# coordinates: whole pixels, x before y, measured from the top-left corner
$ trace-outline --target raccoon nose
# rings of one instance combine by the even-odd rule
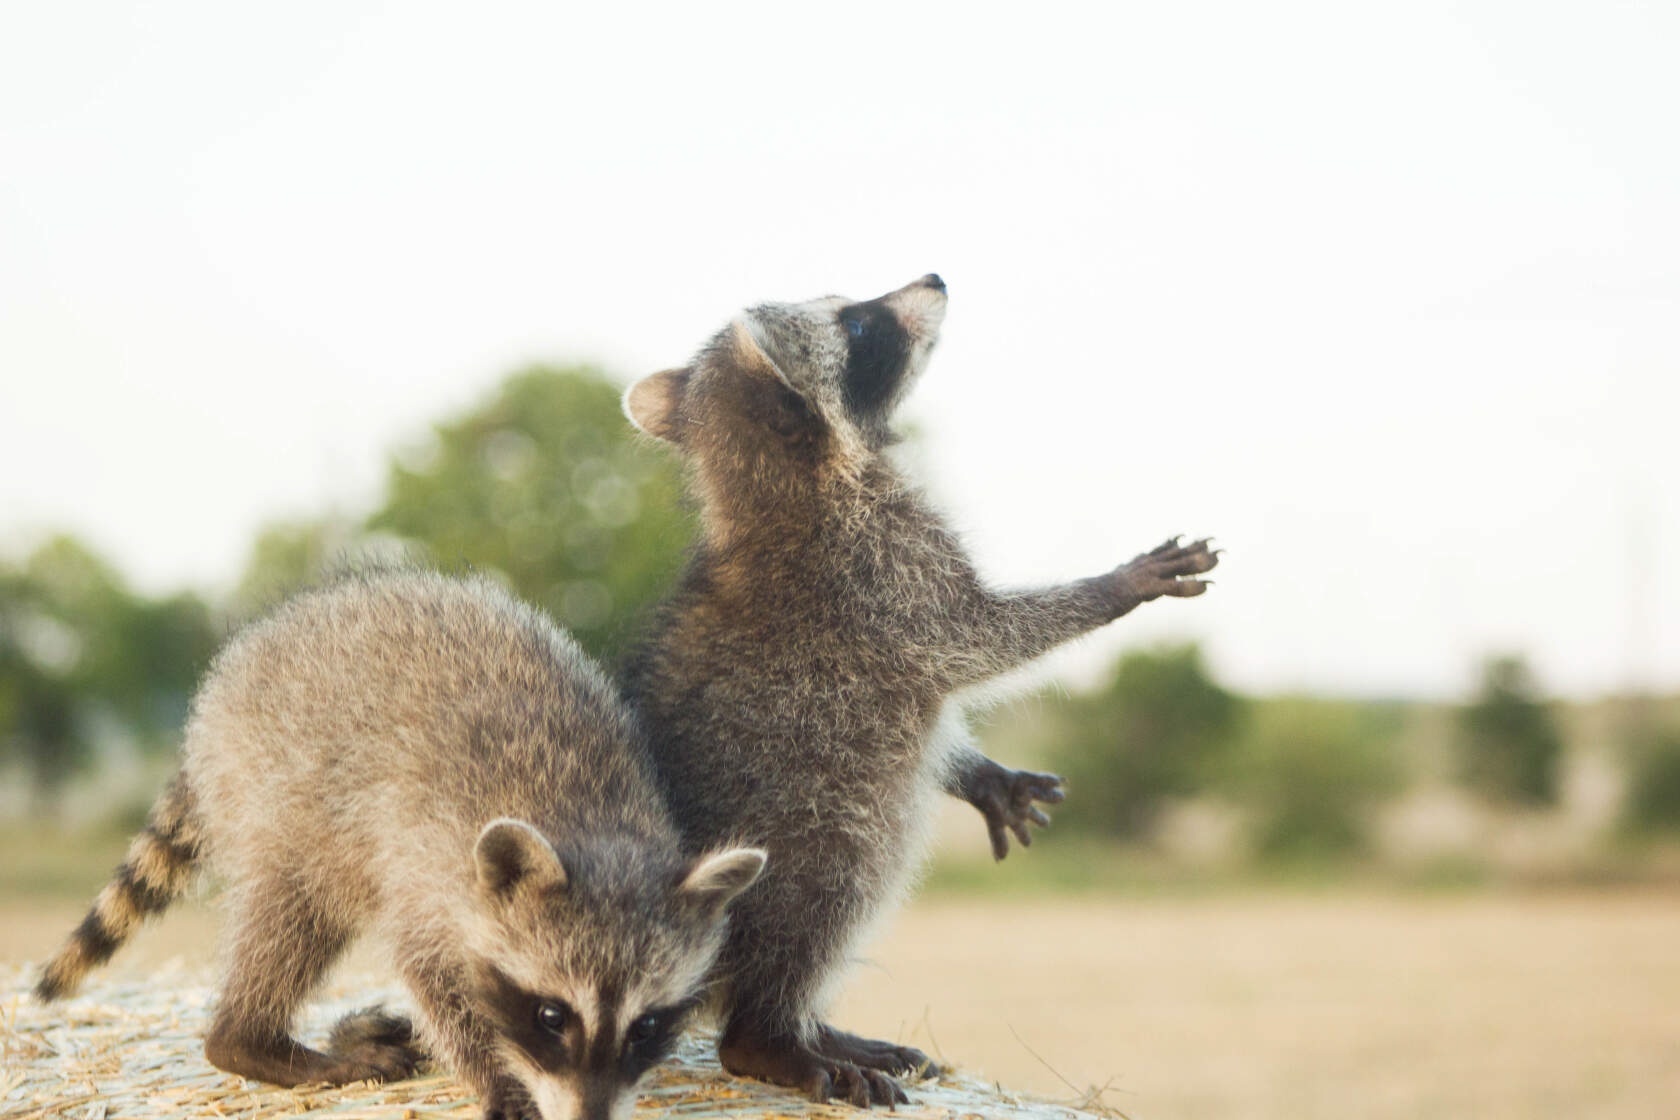
[[[945,292],[947,288],[945,281],[936,273],[930,273],[923,277],[919,282],[923,286],[928,287],[941,292]]]

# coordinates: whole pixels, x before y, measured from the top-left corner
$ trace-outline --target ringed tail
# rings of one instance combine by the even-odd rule
[[[98,894],[86,916],[44,968],[34,988],[36,998],[49,1002],[72,994],[89,971],[109,960],[148,918],[165,910],[188,888],[199,863],[202,838],[194,797],[182,774],[177,774],[151,809],[147,824],[133,840],[122,863]]]

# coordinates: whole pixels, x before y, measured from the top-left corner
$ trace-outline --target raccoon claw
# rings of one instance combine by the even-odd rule
[[[825,1103],[831,1099],[841,1099],[859,1108],[868,1109],[875,1105],[884,1105],[893,1110],[900,1104],[910,1104],[909,1097],[893,1078],[880,1071],[831,1060],[827,1069],[820,1070],[810,1093],[810,1099],[815,1103]]]
[[[823,1024],[818,1024],[813,1044],[815,1049],[825,1057],[892,1074],[912,1075],[919,1080],[937,1076],[940,1069],[929,1057],[918,1049],[866,1038]]]
[[[975,768],[961,778],[960,792],[984,817],[994,859],[1001,861],[1008,855],[1010,832],[1024,848],[1032,844],[1032,835],[1028,825],[1047,826],[1051,819],[1035,803],[1055,804],[1065,799],[1059,775],[1011,770],[988,760],[984,766]]]
[[[907,1105],[911,1103],[908,1095],[895,1079],[878,1071],[866,1071],[866,1075],[870,1077],[875,1087],[877,1094],[885,1094],[890,1098],[885,1101],[889,1108],[895,1110],[898,1103]]]
[[[1116,618],[1139,605],[1163,596],[1190,597],[1202,594],[1211,585],[1210,581],[1188,578],[1211,570],[1217,565],[1220,552],[1209,548],[1210,538],[1203,538],[1182,546],[1176,536],[1114,570],[1105,580],[1114,602]]]

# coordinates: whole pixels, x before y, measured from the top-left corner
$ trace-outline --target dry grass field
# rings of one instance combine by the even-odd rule
[[[849,1027],[910,1039],[1009,1086],[1067,1099],[1107,1084],[1101,1103],[1136,1120],[1450,1117],[1649,1120],[1680,1115],[1680,896],[1651,891],[1558,894],[1226,892],[1203,897],[985,899],[935,898],[913,905],[878,939],[842,994],[836,1018]],[[171,958],[205,963],[213,943],[214,912],[193,905],[147,931],[113,967],[132,978]],[[57,897],[0,904],[0,960],[39,959],[80,916],[77,903]],[[378,973],[372,958],[360,956],[347,967]]]
[[[1006,1082],[1053,1094],[1096,1083],[1110,1086],[1103,1102],[1137,1120],[1224,1118],[1647,1118],[1680,1116],[1680,899],[1673,895],[1244,896],[1144,901],[1060,901],[1028,905],[948,903],[914,909],[875,953],[881,968],[862,971],[843,999],[841,1019],[881,1031],[926,1017],[918,1036],[934,1036],[943,1053]]]

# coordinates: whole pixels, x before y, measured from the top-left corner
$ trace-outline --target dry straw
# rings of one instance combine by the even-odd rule
[[[135,983],[94,983],[74,999],[41,1006],[28,993],[29,969],[0,967],[0,1119],[29,1120],[64,1117],[79,1120],[332,1117],[336,1120],[384,1120],[401,1117],[477,1120],[476,1096],[447,1074],[429,1067],[415,1078],[397,1083],[279,1089],[218,1072],[203,1057],[202,1040],[212,996],[204,975],[178,971]],[[819,1106],[771,1086],[732,1078],[720,1071],[708,1040],[694,1036],[644,1083],[636,1116],[706,1117],[783,1118],[863,1117],[860,1111],[835,1104]],[[1086,1120],[1090,1113],[1018,1097],[958,1074],[911,1087],[912,1106],[898,1108],[897,1117],[948,1120],[977,1117],[1011,1120]],[[332,986],[307,1019],[305,1038],[320,1039],[335,1016],[371,1001],[368,989],[345,983]],[[405,997],[386,990],[372,995],[400,1008]]]

